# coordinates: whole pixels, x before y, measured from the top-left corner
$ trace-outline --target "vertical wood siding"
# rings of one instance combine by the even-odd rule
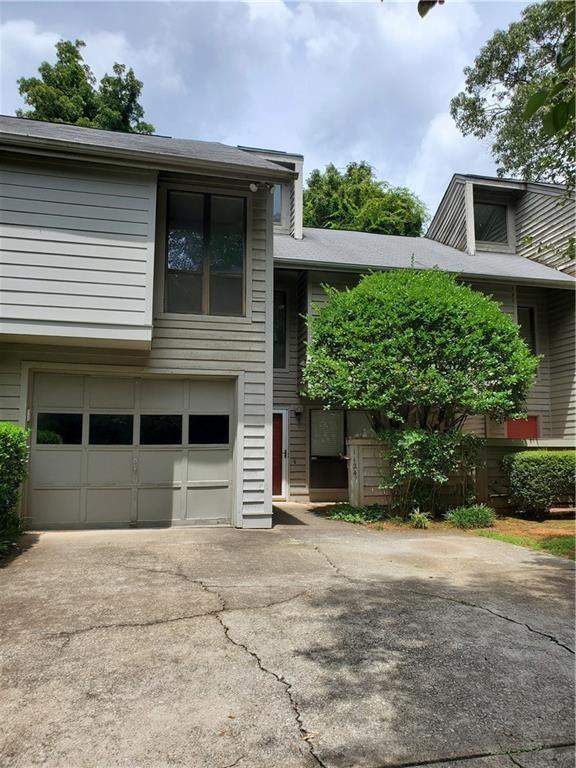
[[[116,366],[135,375],[165,373],[188,376],[227,375],[239,374],[244,379],[242,425],[243,441],[239,446],[242,468],[240,481],[244,524],[250,524],[250,519],[262,525],[271,519],[271,498],[266,490],[271,469],[271,458],[265,454],[265,436],[267,412],[272,406],[272,392],[267,393],[266,376],[267,345],[272,343],[268,328],[273,318],[267,318],[266,281],[272,270],[272,255],[266,232],[268,194],[263,192],[252,196],[250,229],[251,239],[248,257],[251,262],[251,283],[246,287],[251,296],[251,311],[247,318],[222,317],[194,318],[183,315],[157,316],[154,321],[151,351],[133,351],[33,344],[3,344],[0,349],[0,418],[24,422],[25,416],[20,410],[20,400],[23,362],[71,363],[81,370],[83,366],[101,366],[99,373]],[[209,179],[202,182],[209,188]]]
[[[152,310],[151,297],[155,216],[155,174],[84,169],[79,166],[40,165],[21,161],[2,161],[0,192],[0,229],[2,240],[0,256],[0,329],[6,333],[149,342],[151,337]]]
[[[576,262],[574,258],[574,225],[576,210],[574,198],[569,198],[561,194],[551,194],[530,189],[521,197],[516,206],[516,233],[517,241],[516,250],[517,254],[563,271],[572,275],[576,275]]]

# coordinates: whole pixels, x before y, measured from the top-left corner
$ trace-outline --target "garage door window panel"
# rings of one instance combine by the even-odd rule
[[[229,415],[189,415],[189,445],[229,445]]]
[[[182,415],[155,415],[147,414],[141,416],[140,423],[140,445],[182,445]]]
[[[82,442],[82,413],[39,413],[37,417],[37,422],[36,443],[39,445],[80,445]]]
[[[166,311],[177,313],[240,316],[244,313],[246,231],[246,202],[244,197],[225,196],[176,191],[169,191],[167,195],[167,242],[165,306]]]
[[[109,414],[90,414],[89,421],[89,445],[133,445],[133,415]]]

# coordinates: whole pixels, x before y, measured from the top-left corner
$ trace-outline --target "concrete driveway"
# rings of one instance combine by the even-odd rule
[[[0,765],[6,768],[42,765],[51,768],[317,768],[426,766],[476,768],[568,768],[573,766],[573,565],[566,561],[470,535],[420,532],[379,533],[337,522],[323,521],[291,504],[271,532],[224,529],[45,533],[30,539],[31,548],[0,570]]]

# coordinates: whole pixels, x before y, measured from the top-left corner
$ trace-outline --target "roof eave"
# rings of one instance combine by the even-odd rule
[[[65,159],[77,159],[106,164],[127,165],[134,168],[185,172],[188,171],[205,175],[221,174],[226,176],[249,180],[276,181],[288,181],[298,176],[294,172],[280,168],[261,168],[214,161],[206,161],[172,155],[164,155],[139,150],[135,151],[92,145],[83,145],[79,143],[28,136],[0,133],[0,140],[3,150],[7,149],[42,156],[47,156]]]
[[[383,271],[403,269],[408,269],[409,267],[366,265],[360,265],[352,263],[334,262],[325,261],[321,262],[316,260],[312,262],[302,259],[284,259],[274,256],[274,265],[280,267],[288,267],[318,271]],[[459,275],[464,279],[477,280],[490,280],[494,282],[501,282],[555,288],[576,289],[576,282],[569,279],[560,280],[512,276],[504,276],[487,273],[472,273],[455,270],[448,270],[438,267],[443,271]],[[418,269],[426,269],[422,267],[414,267]]]

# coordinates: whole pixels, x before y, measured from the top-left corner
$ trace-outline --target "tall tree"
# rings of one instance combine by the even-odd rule
[[[365,162],[350,162],[344,172],[339,171],[333,164],[329,164],[324,172],[317,169],[310,174],[304,194],[304,226],[370,232],[383,234],[420,236],[426,216],[426,209],[422,202],[406,188],[392,186],[385,182],[377,180],[370,165]]]
[[[546,0],[525,8],[519,21],[511,23],[506,31],[497,31],[481,50],[471,67],[465,68],[465,89],[451,101],[451,113],[462,134],[491,139],[493,155],[497,162],[499,175],[510,173],[531,180],[566,183],[573,187],[576,167],[573,149],[574,133],[574,85],[575,81],[573,37],[574,19],[574,1]]]
[[[71,41],[59,41],[56,45],[57,63],[43,62],[38,69],[40,77],[22,78],[18,80],[19,90],[30,110],[20,109],[16,112],[18,117],[126,132],[152,134],[155,126],[143,121],[144,111],[139,102],[143,83],[137,79],[132,69],[127,69],[125,65],[114,63],[112,75],[105,74],[96,88],[96,80],[90,68],[84,61],[82,54],[85,43],[81,40]]]

